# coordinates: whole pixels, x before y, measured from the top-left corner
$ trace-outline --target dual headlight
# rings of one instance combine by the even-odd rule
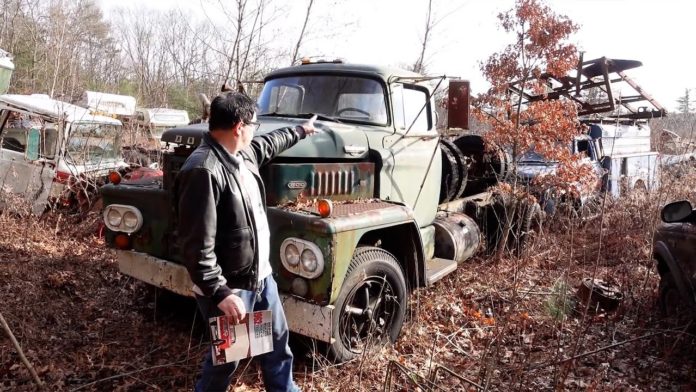
[[[106,226],[112,231],[123,232],[130,234],[135,232],[141,228],[143,221],[141,212],[136,207],[124,205],[113,204],[106,207],[103,214],[103,218]]]
[[[317,245],[311,242],[295,238],[287,238],[282,243],[280,249],[281,262],[286,269],[293,273],[309,279],[314,279],[322,274],[324,267],[324,260],[321,251]]]

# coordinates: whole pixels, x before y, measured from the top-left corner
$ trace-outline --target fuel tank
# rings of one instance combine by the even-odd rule
[[[463,262],[475,254],[479,247],[481,234],[478,226],[473,219],[463,213],[447,212],[442,211],[438,213],[433,224],[435,228],[435,250],[434,257],[457,261],[459,263]]]

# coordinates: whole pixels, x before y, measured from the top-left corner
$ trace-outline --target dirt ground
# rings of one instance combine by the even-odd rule
[[[664,318],[656,307],[658,277],[650,255],[651,237],[658,209],[666,194],[647,197],[642,195],[606,205],[604,216],[582,225],[561,223],[545,225],[522,257],[497,259],[479,255],[431,288],[418,289],[410,298],[409,316],[398,342],[347,364],[333,365],[309,348],[311,342],[298,338],[292,343],[296,354],[295,378],[304,391],[367,391],[383,389],[389,373],[389,384],[394,391],[433,390],[576,390],[696,390],[696,338],[690,317]],[[113,254],[96,235],[99,217],[95,214],[79,220],[51,214],[38,220],[0,214],[0,310],[39,376],[54,391],[190,391],[206,346],[202,325],[192,302],[157,291],[118,273]],[[596,313],[576,301],[576,290],[583,277],[597,277],[618,285],[624,296],[619,310],[608,313]],[[0,339],[0,391],[33,391],[38,389],[8,338]],[[255,363],[244,361],[232,391],[264,390]],[[436,389],[428,389],[425,380],[437,370]],[[667,197],[678,198],[693,191],[686,187],[672,193]]]

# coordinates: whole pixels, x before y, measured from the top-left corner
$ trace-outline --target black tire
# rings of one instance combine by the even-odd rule
[[[518,213],[516,228],[516,232],[514,233],[513,242],[515,246],[515,252],[517,256],[521,256],[528,244],[530,237],[534,231],[538,231],[543,220],[543,215],[540,205],[536,202],[525,200],[518,201],[517,209]]]
[[[461,197],[467,184],[468,176],[468,166],[467,159],[459,148],[454,143],[444,139],[441,139],[439,143],[447,149],[455,160],[453,169],[457,174],[458,179],[457,180],[450,189],[449,200],[454,200]]]
[[[335,306],[332,323],[332,328],[334,341],[329,347],[329,356],[337,362],[345,362],[358,356],[371,347],[378,347],[387,342],[395,342],[401,330],[407,309],[407,289],[403,272],[395,257],[385,250],[375,247],[360,247],[355,250]]]
[[[440,143],[439,147],[442,153],[442,172],[441,187],[439,199],[439,203],[443,203],[452,200],[453,190],[460,183],[459,174],[457,167],[457,161],[451,150],[447,148],[445,144]]]
[[[666,272],[661,278],[659,286],[659,294],[658,303],[663,316],[668,317],[673,317],[678,316],[687,310],[687,305],[682,297],[676,284],[674,278],[670,272]]]

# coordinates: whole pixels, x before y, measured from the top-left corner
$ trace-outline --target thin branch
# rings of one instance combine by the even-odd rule
[[[140,373],[145,371],[175,366],[179,366],[187,361],[187,359],[186,359],[166,364],[158,365],[153,366],[132,371],[120,374],[115,375],[97,380],[83,385],[72,390],[74,392],[81,390],[93,385],[106,381],[120,378],[124,377],[128,377],[134,374]]]
[[[3,329],[7,335],[10,339],[18,354],[21,360],[25,366],[29,371],[34,381],[40,388],[44,388],[45,384],[41,380],[32,365],[25,356],[23,351],[19,343],[16,339],[5,319],[0,311],[0,323]]]
[[[292,56],[290,65],[292,66],[296,62],[299,51],[305,32],[310,16],[311,11],[314,1],[315,0],[309,0],[304,22],[299,36],[294,50]]]
[[[661,331],[644,335],[623,341],[619,342],[606,346],[591,351],[576,355],[556,361],[546,362],[529,367],[523,369],[528,371],[554,365],[558,365],[566,362],[571,361],[592,355],[620,346],[636,341],[659,335],[666,333]],[[520,367],[515,370],[521,369]]]

